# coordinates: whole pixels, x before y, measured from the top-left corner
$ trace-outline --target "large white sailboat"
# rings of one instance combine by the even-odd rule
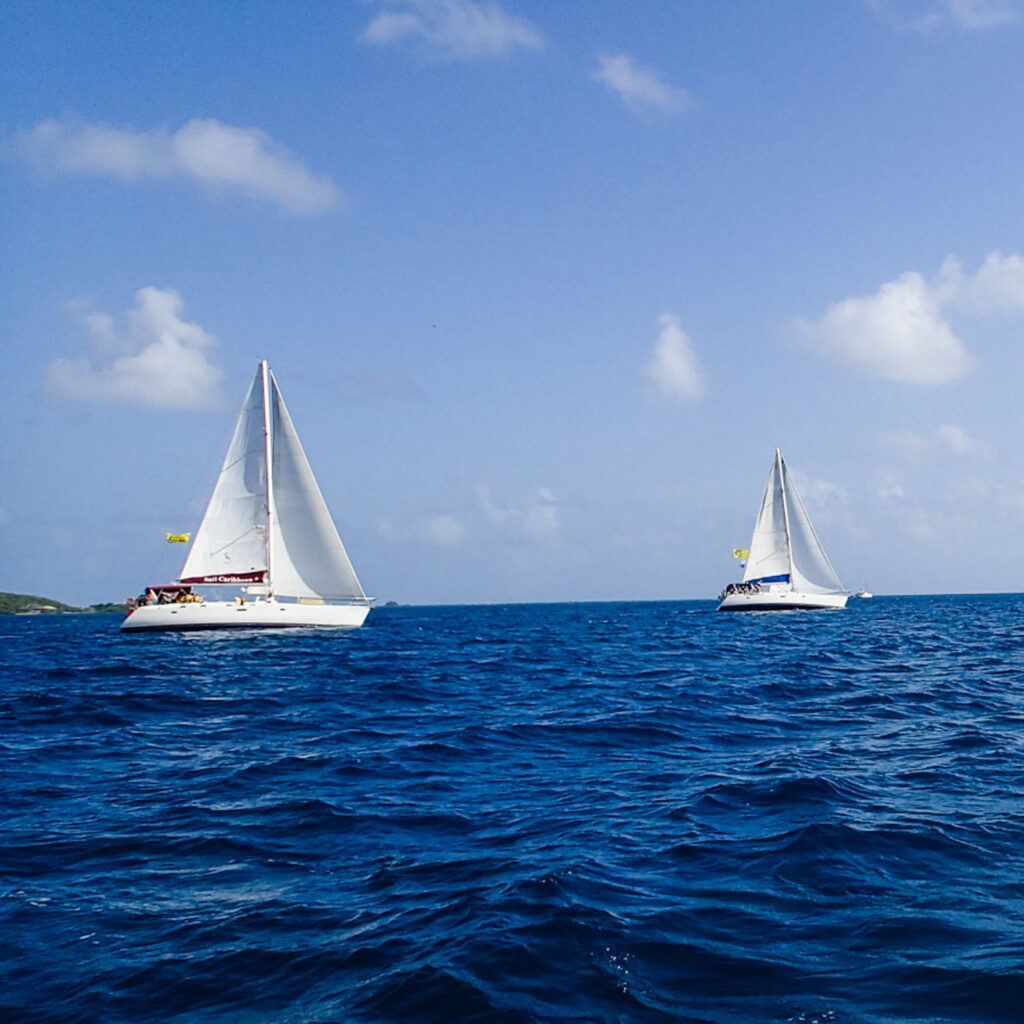
[[[805,609],[843,609],[850,594],[844,590],[815,533],[780,452],[777,448],[749,548],[745,556],[744,574],[741,582],[727,585],[717,608],[721,611],[739,611]]]
[[[150,588],[131,610],[120,628],[126,632],[239,628],[324,627],[355,629],[363,624],[370,606],[327,509],[268,363],[261,361],[247,395],[209,503],[176,584]],[[239,594],[230,599],[203,597],[196,587],[232,588]]]

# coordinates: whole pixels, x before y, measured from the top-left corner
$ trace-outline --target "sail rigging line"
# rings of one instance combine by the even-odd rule
[[[780,449],[776,448],[776,471],[779,476],[779,482],[785,528],[785,540],[791,586],[794,567],[793,558],[792,542],[787,495],[785,466],[782,458]]]
[[[265,580],[268,598],[273,595],[273,578],[272,574],[273,554],[272,511],[273,507],[272,470],[272,443],[268,378],[269,370],[267,360],[261,360],[260,365],[263,405],[263,422],[265,453],[265,507],[266,571]]]

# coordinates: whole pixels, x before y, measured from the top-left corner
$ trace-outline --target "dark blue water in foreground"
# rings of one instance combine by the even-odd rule
[[[378,609],[358,633],[148,635],[122,639],[115,616],[0,617],[0,1020],[7,1022],[316,1022],[1021,1021],[1024,1008],[1024,598],[1001,596],[853,600],[847,612],[716,616],[708,603],[675,603]]]

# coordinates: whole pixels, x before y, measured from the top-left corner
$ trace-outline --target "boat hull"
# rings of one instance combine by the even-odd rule
[[[370,607],[364,604],[312,605],[260,600],[242,604],[224,601],[144,605],[131,612],[121,624],[122,632],[193,631],[201,630],[309,628],[354,629],[362,626]]]
[[[793,590],[753,593],[734,593],[726,595],[718,606],[717,611],[763,611],[841,609],[845,608],[849,595],[845,593],[808,594]]]

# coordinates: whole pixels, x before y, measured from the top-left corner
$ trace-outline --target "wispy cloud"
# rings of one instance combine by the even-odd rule
[[[410,39],[419,41],[432,57],[447,60],[454,60],[501,56],[519,48],[538,49],[544,45],[543,36],[526,21],[506,13],[498,3],[473,0],[383,0],[378,4],[382,9],[361,34],[364,41],[377,44],[387,44]]]
[[[291,213],[318,214],[335,207],[342,196],[330,178],[310,174],[296,157],[258,128],[233,126],[209,119],[193,119],[174,132],[163,129],[140,131],[99,123],[87,124],[65,119],[45,121],[14,136],[11,147],[13,155],[41,170],[66,174],[112,176],[133,184],[152,179],[188,181],[213,190],[233,191],[274,204]]]
[[[682,328],[678,317],[670,313],[663,313],[659,319],[661,329],[654,344],[653,355],[644,370],[648,378],[658,392],[680,403],[692,403],[702,398],[704,393],[704,380],[697,357],[690,338]]]
[[[497,527],[506,538],[514,540],[548,540],[557,535],[560,529],[560,520],[558,503],[552,491],[546,487],[540,487],[532,500],[521,506],[502,506],[496,503],[489,488],[480,485],[477,490],[479,506],[485,520],[492,528]]]
[[[423,539],[433,544],[443,546],[454,546],[463,542],[466,538],[468,532],[464,523],[456,516],[449,514],[443,514],[431,517],[422,522],[420,533]]]
[[[858,371],[884,379],[922,385],[946,384],[963,376],[973,368],[976,362],[947,320],[948,313],[979,316],[1024,313],[1024,258],[991,253],[975,275],[965,274],[959,262],[950,256],[930,283],[918,272],[908,272],[882,286],[872,295],[845,299],[829,307],[818,322],[795,321],[794,330],[810,347]]]
[[[812,478],[795,469],[793,475],[795,484],[798,492],[805,504],[813,509],[826,509],[832,505],[849,505],[849,495],[847,489],[842,485],[816,478]]]
[[[867,0],[868,6],[894,28],[901,31],[925,32],[948,27],[971,31],[983,31],[1021,23],[1024,19],[1024,14],[1020,0],[928,0],[924,3],[905,0]]]
[[[198,325],[181,319],[182,299],[176,290],[145,287],[136,292],[137,306],[124,313],[120,327],[108,314],[92,310],[80,303],[72,304],[71,310],[92,337],[92,352],[86,358],[57,360],[48,368],[47,383],[52,392],[78,401],[125,402],[152,407],[194,409],[216,404],[222,373],[207,358],[217,340]]]
[[[878,436],[882,444],[888,449],[906,459],[915,461],[938,454],[951,454],[961,456],[987,456],[989,447],[982,441],[973,437],[962,427],[945,423],[930,433],[924,434],[907,431],[884,432]]]
[[[988,255],[975,275],[965,275],[960,262],[952,256],[947,258],[940,269],[935,286],[936,297],[955,311],[983,316],[1024,312],[1024,258],[1016,254],[1006,256],[998,251]]]
[[[630,56],[623,54],[599,56],[597,69],[592,73],[593,79],[604,83],[617,93],[626,104],[634,108],[655,108],[668,113],[678,113],[695,107],[694,99],[686,89],[672,86],[662,81],[654,71],[640,65]]]

